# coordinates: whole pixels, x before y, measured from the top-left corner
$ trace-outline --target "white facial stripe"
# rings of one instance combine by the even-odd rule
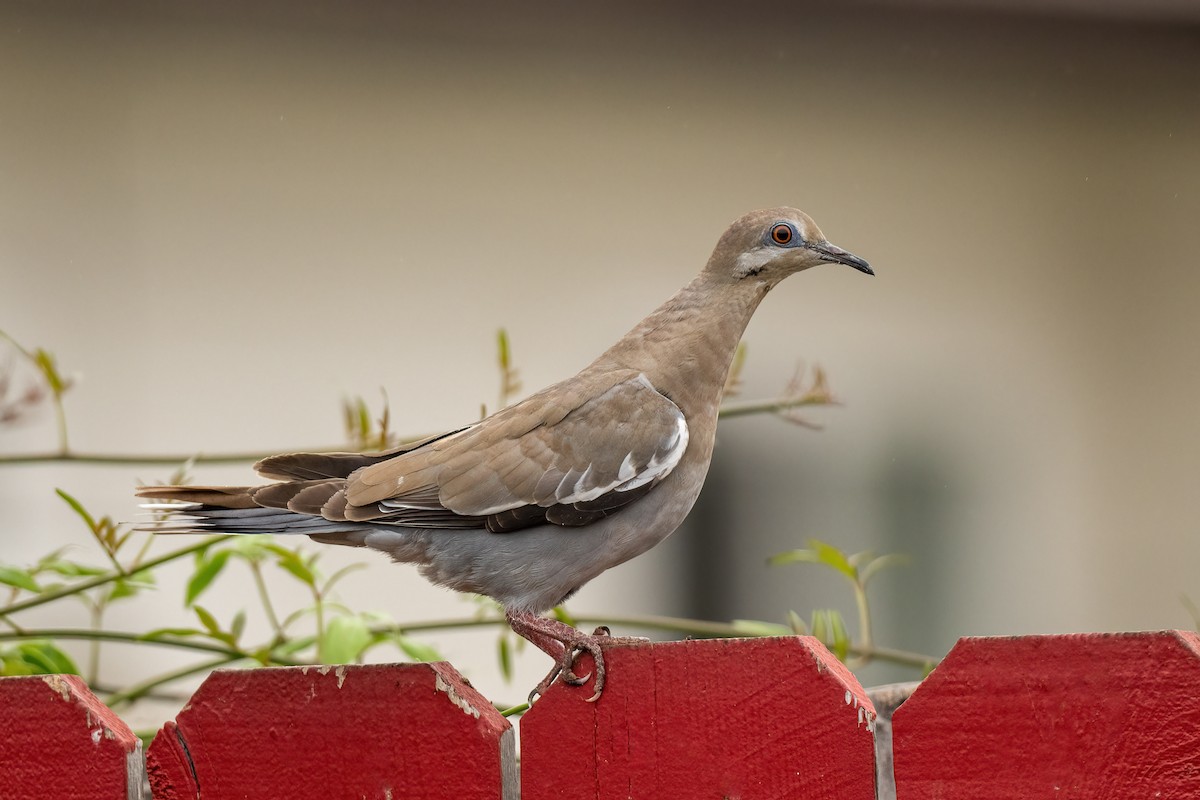
[[[754,274],[762,270],[766,265],[786,251],[774,247],[760,246],[738,255],[736,267],[739,275],[747,275]]]

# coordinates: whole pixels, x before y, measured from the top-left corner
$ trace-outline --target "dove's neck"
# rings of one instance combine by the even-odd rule
[[[703,273],[647,317],[596,361],[595,366],[639,369],[658,390],[667,395],[690,417],[696,415],[715,418],[736,348],[751,317],[770,287],[766,282],[750,281],[725,282]]]

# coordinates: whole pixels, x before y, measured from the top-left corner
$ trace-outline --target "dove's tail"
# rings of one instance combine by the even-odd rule
[[[255,503],[251,495],[255,487],[150,486],[138,488],[137,495],[151,501],[141,506],[155,517],[152,521],[139,525],[137,529],[160,534],[290,534],[305,535],[341,532],[358,527],[353,523],[329,521],[318,516],[296,513],[283,508],[264,507]]]

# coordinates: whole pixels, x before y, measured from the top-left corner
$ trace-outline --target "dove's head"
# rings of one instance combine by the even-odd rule
[[[845,264],[869,275],[875,274],[866,261],[828,242],[813,220],[801,211],[787,206],[750,212],[734,222],[721,237],[706,267],[706,273],[714,273],[727,280],[753,280],[773,284],[793,273],[827,262]]]

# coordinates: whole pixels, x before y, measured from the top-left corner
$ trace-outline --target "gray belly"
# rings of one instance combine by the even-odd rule
[[[487,595],[511,610],[540,612],[553,607],[601,572],[645,552],[678,528],[697,498],[703,477],[687,482],[678,470],[650,494],[613,515],[590,525],[576,528],[546,525],[501,535],[479,530],[446,530],[408,529],[379,526],[364,533],[361,544],[386,553],[397,561],[419,564],[420,573],[433,582],[460,591]]]

